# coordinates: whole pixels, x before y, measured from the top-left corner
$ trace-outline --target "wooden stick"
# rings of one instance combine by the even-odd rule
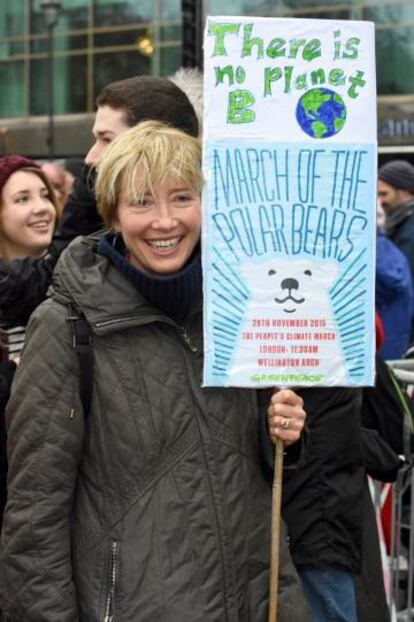
[[[280,535],[281,513],[282,487],[283,460],[284,448],[283,440],[277,439],[275,450],[274,479],[273,477],[272,501],[271,532],[270,588],[269,591],[269,605],[268,622],[276,622],[277,618],[278,590],[279,560]]]

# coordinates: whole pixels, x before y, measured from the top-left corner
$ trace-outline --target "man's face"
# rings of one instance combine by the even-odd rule
[[[378,198],[385,212],[389,214],[399,207],[401,205],[406,202],[410,199],[410,194],[403,190],[397,189],[381,180],[378,180],[378,185],[377,192]]]
[[[108,145],[120,134],[129,129],[129,127],[126,123],[124,110],[120,109],[114,109],[106,105],[98,108],[95,116],[95,120],[92,132],[95,138],[95,142],[85,157],[85,165],[90,166],[96,164],[103,154]]]

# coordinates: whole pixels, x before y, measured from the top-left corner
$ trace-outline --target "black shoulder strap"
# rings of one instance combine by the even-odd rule
[[[68,319],[72,322],[73,330],[73,346],[78,357],[79,365],[79,389],[80,397],[84,412],[85,419],[89,415],[91,404],[93,387],[94,367],[94,361],[92,343],[92,337],[90,327],[86,319],[82,313],[77,311],[72,307],[70,307]]]

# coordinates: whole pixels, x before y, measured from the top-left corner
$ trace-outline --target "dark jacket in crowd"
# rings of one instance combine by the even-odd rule
[[[363,401],[361,410],[363,429],[364,451],[367,473],[379,481],[394,482],[402,463],[399,456],[407,452],[409,442],[409,431],[410,423],[407,419],[388,367],[378,354],[376,360],[376,386],[363,389]],[[362,553],[362,574],[356,578],[358,615],[358,622],[390,622],[390,616],[384,587],[382,561],[374,508],[367,482],[364,498],[364,519]],[[401,394],[405,391],[400,387]]]
[[[298,468],[286,471],[284,479],[283,514],[289,532],[291,553],[297,568],[323,568],[329,565],[336,565],[358,574],[361,570],[362,540],[364,517],[364,492],[366,473],[382,481],[394,481],[401,464],[399,454],[403,453],[404,415],[386,366],[378,355],[376,362],[377,387],[363,389],[329,388],[308,389],[299,391],[304,400],[307,413],[307,439],[305,453]]]
[[[413,282],[414,282],[414,197],[400,206],[390,215],[386,218],[386,227],[385,231],[387,236],[404,254],[407,257]]]
[[[303,397],[307,414],[307,436],[306,451],[299,468],[285,474],[283,488],[283,504],[282,513],[288,529],[291,553],[297,569],[322,568],[334,565],[355,573],[360,572],[363,513],[363,498],[365,471],[360,418],[361,394],[359,389],[335,388],[309,388],[297,392]]]
[[[9,399],[11,383],[15,369],[15,363],[4,360],[0,362],[0,531],[1,529],[3,513],[6,500],[6,476],[7,472],[6,447],[5,410],[6,405]],[[0,359],[1,357],[1,349],[0,351]]]
[[[407,258],[394,244],[380,232],[378,231],[376,245],[376,274],[375,297],[376,307],[380,315],[384,331],[385,340],[380,352],[381,356],[387,360],[402,359],[410,342],[411,322],[412,324],[414,305],[413,288],[410,270]],[[414,246],[414,237],[412,242]]]
[[[195,301],[184,322],[189,339],[172,319],[147,302],[107,258],[94,252],[92,240],[78,239],[64,252],[57,269],[55,295],[36,310],[29,324],[27,345],[16,378],[8,412],[10,455],[9,500],[2,533],[4,589],[12,622],[23,621],[73,622],[110,619],[146,622],[165,620],[172,622],[265,622],[267,616],[269,571],[271,485],[264,473],[259,437],[260,417],[259,392],[245,389],[200,388],[203,358],[201,300]],[[78,365],[73,348],[67,303],[82,309],[93,331],[94,382],[91,412],[85,421],[79,398]],[[305,622],[310,618],[282,532],[279,584],[279,622]]]
[[[52,280],[52,274],[58,259],[64,248],[78,235],[87,235],[95,232],[103,226],[97,211],[92,186],[94,181],[88,177],[88,169],[85,168],[83,176],[75,180],[73,189],[68,199],[64,209],[61,221],[58,226],[47,254],[39,258],[32,258],[18,259],[8,262],[0,258],[0,289],[1,293],[0,306],[3,321],[14,325],[16,322],[25,325],[34,309],[45,299],[47,290]]]

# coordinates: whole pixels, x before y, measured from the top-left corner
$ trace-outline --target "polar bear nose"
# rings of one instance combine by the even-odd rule
[[[297,280],[292,278],[285,278],[281,283],[281,288],[290,290],[297,289],[299,288],[299,284]]]

